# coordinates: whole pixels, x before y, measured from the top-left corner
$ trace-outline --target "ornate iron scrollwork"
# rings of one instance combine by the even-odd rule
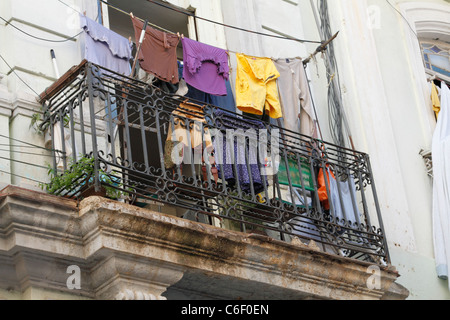
[[[373,177],[367,155],[352,150],[348,150],[262,122],[255,132],[264,133],[268,154],[274,155],[277,147],[280,158],[263,159],[257,154],[257,162],[252,162],[252,151],[260,152],[258,145],[252,150],[251,135],[235,136],[227,142],[239,152],[231,163],[218,163],[221,149],[209,154],[203,150],[207,143],[217,144],[219,138],[208,136],[214,129],[226,138],[230,123],[244,124],[245,131],[255,127],[255,120],[245,116],[226,112],[213,105],[200,103],[201,111],[189,110],[179,111],[180,104],[186,102],[186,98],[165,93],[160,89],[142,82],[121,76],[92,64],[86,64],[62,91],[48,101],[44,123],[52,125],[70,116],[71,144],[77,147],[80,154],[93,156],[96,167],[93,177],[99,181],[89,179],[87,183],[112,187],[127,196],[122,198],[134,204],[150,200],[188,210],[240,224],[240,230],[252,232],[267,230],[267,235],[276,233],[283,239],[296,237],[306,241],[313,240],[324,248],[332,248],[336,253],[371,261],[376,257],[387,263],[389,259],[383,229],[374,226],[370,218],[380,216],[378,207],[369,205],[367,199],[370,191],[374,192]],[[352,182],[356,189],[351,202],[356,211],[339,216],[331,209],[343,201],[344,194],[340,191],[333,199],[330,183],[326,183],[325,193],[328,197],[326,201],[319,197],[318,172],[327,168],[333,171],[336,180],[344,183]],[[187,159],[185,148],[183,162],[167,169],[165,149],[168,133],[175,128],[184,132],[178,137],[188,137],[186,145],[199,138],[201,152],[192,151]],[[283,177],[279,173],[269,176],[265,175],[266,170],[277,164],[282,164],[285,171]],[[280,140],[275,145],[271,139],[277,132],[281,132]],[[70,188],[72,196],[79,197],[78,188]],[[256,189],[257,173],[262,176]],[[199,104],[199,101],[188,100],[189,103]],[[355,215],[352,219],[344,218],[351,214]],[[210,158],[215,159],[216,163],[209,163]],[[325,206],[327,200],[330,207]]]

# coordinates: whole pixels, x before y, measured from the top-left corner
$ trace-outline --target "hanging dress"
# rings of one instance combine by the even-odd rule
[[[450,91],[445,83],[446,82],[442,82],[441,95],[441,106],[437,124],[433,138],[432,150],[433,166],[433,235],[436,265],[438,277],[444,279],[448,279],[448,268],[450,261],[450,221],[449,217],[450,211],[450,117],[449,111],[450,103]]]

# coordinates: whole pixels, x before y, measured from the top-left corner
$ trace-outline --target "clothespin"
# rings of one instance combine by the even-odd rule
[[[133,19],[134,18],[134,14],[131,12],[130,11],[130,15]]]
[[[86,16],[86,11],[83,12],[84,16]]]

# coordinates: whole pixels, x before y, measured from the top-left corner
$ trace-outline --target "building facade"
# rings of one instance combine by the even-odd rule
[[[295,1],[280,0],[274,1],[143,1],[47,0],[43,1],[17,0],[1,2],[0,49],[0,135],[3,147],[0,152],[0,181],[3,185],[0,219],[0,259],[5,267],[0,272],[0,297],[7,299],[380,299],[449,299],[448,282],[437,277],[434,255],[432,213],[433,181],[426,166],[436,123],[431,100],[431,81],[438,79],[448,81],[445,71],[427,64],[424,53],[428,45],[435,45],[447,53],[450,47],[450,4],[444,0],[422,1],[381,0]],[[330,151],[330,159],[323,162],[368,176],[356,180],[358,193],[354,202],[365,221],[372,221],[375,229],[355,227],[318,219],[321,227],[295,237],[285,230],[278,235],[278,227],[267,223],[284,222],[290,208],[280,205],[264,205],[238,228],[224,222],[233,215],[214,212],[214,208],[228,208],[210,197],[206,203],[192,205],[193,191],[185,187],[189,197],[159,195],[171,183],[146,176],[162,138],[155,130],[151,139],[142,129],[147,120],[143,107],[149,103],[141,95],[156,96],[155,100],[172,109],[175,101],[141,86],[149,81],[141,71],[138,78],[124,81],[129,91],[122,91],[113,76],[98,76],[96,67],[85,61],[85,43],[79,21],[82,13],[125,38],[136,39],[129,13],[153,25],[229,52],[230,82],[235,95],[238,54],[276,59],[302,59],[305,63],[316,129],[316,139]],[[106,165],[139,177],[134,184],[115,186],[124,194],[135,194],[141,201],[113,200],[98,196],[66,198],[45,193],[41,186],[49,181],[50,168],[69,169],[69,159],[55,158],[57,122],[68,116],[70,137],[63,151],[109,151],[113,159]],[[121,120],[110,111],[122,101],[135,105],[141,119],[126,115],[125,130],[114,139],[113,124]],[[209,185],[198,189],[227,200],[243,200],[244,213],[255,212],[255,201],[227,190],[219,192]],[[121,158],[137,160],[143,153],[146,173],[129,167]],[[49,140],[35,128],[45,120],[54,134]],[[102,185],[101,159],[95,158],[94,180]],[[374,251],[344,241],[367,238]],[[315,49],[337,33],[337,37],[320,53]],[[299,160],[304,154],[311,164],[318,159],[299,151],[294,153]],[[288,189],[275,182],[285,197],[293,187],[289,178]],[[273,210],[278,219],[266,220],[261,215]],[[276,232],[260,234],[261,225]],[[307,215],[323,212],[313,206]],[[347,238],[340,233],[340,227],[352,234]],[[71,97],[83,96],[78,106]],[[360,169],[353,169],[352,162],[357,162]],[[314,143],[302,136],[306,145]],[[162,111],[157,107],[149,113]]]

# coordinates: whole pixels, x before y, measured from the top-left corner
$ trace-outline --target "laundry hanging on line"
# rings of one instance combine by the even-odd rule
[[[80,14],[80,24],[85,34],[85,59],[93,63],[101,66],[105,68],[126,76],[130,76],[131,70],[129,62],[132,57],[132,45],[129,40],[85,16]]]
[[[198,42],[187,38],[181,39],[183,46],[184,62],[185,66],[181,76],[177,59],[177,46],[180,41],[179,35],[157,30],[147,26],[146,33],[138,58],[140,67],[146,72],[153,75],[161,81],[172,84],[178,84],[182,78],[188,85],[187,96],[195,99],[204,96],[200,101],[214,105],[221,104],[225,105],[227,110],[234,111],[238,109],[248,114],[260,115],[266,114],[275,119],[282,119],[286,129],[308,135],[314,135],[315,125],[312,115],[310,99],[306,76],[300,68],[301,60],[292,60],[298,70],[294,75],[299,77],[298,81],[294,79],[290,82],[282,67],[282,59],[274,59],[263,57],[257,57],[236,53],[238,61],[236,81],[236,96],[234,97],[230,86],[229,79],[228,51]],[[130,73],[129,62],[131,58],[131,46],[125,38],[116,34],[122,46],[127,43],[127,57],[121,60],[128,73],[120,72],[124,74]],[[135,32],[136,39],[140,38],[144,23],[132,15],[131,19]],[[294,103],[289,102],[287,97],[291,92],[292,87],[299,93],[300,113],[295,100],[297,94],[292,95]],[[102,28],[98,23],[90,20],[89,24],[96,24]],[[88,59],[95,63],[98,59]],[[292,122],[300,122],[296,127]],[[114,71],[119,70],[109,67]],[[230,98],[234,103],[230,104]]]
[[[228,54],[226,50],[221,49],[192,40],[183,36],[182,38],[184,67],[183,76],[187,84],[188,84],[206,93],[220,96],[227,95],[227,91],[226,82],[229,78]]]
[[[435,131],[433,137],[432,147],[433,169],[433,206],[432,210],[433,218],[433,237],[437,277],[447,280],[449,275],[450,255],[450,234],[449,230],[450,218],[449,212],[450,206],[450,191],[448,187],[450,182],[450,167],[449,163],[450,155],[450,115],[449,111],[450,105],[450,89],[442,81],[441,91],[440,111]]]
[[[219,176],[229,183],[230,186],[235,187],[239,186],[242,191],[250,194],[252,190],[256,195],[264,190],[264,168],[261,164],[256,150],[256,146],[252,146],[250,141],[247,145],[246,136],[251,140],[256,141],[258,134],[258,130],[266,128],[262,121],[252,120],[244,120],[233,114],[220,110],[216,110],[214,114],[215,116],[215,127],[224,130],[230,129],[235,130],[235,136],[231,137],[223,136],[222,139],[215,139],[213,142],[217,167],[219,171]],[[253,130],[254,136],[250,136]],[[266,180],[266,187],[268,186]]]
[[[259,115],[263,115],[265,111],[271,118],[275,119],[282,118],[282,113],[279,98],[276,80],[281,76],[270,58],[246,56],[248,55],[237,53],[237,60],[236,95],[236,104],[238,109],[244,112]]]
[[[280,73],[278,81],[278,86],[283,118],[284,128],[296,132],[309,136],[313,136],[316,134],[312,103],[312,99],[310,95],[307,77],[304,68],[302,59],[298,58],[290,59],[274,59],[275,66]]]
[[[434,112],[435,112],[436,117],[438,117],[440,112],[441,106],[440,102],[438,89],[436,85],[433,82],[431,86],[432,87],[431,92],[432,107]]]
[[[187,84],[188,91],[184,96],[204,103],[213,105],[222,109],[235,113],[236,111],[236,105],[235,100],[230,81],[226,81],[227,95],[223,96],[219,96],[206,93],[195,88]]]
[[[203,106],[201,106],[187,102],[182,102],[176,110],[172,112],[173,119],[173,123],[169,123],[169,127],[167,137],[165,151],[165,167],[168,169],[172,169],[177,163],[181,165],[181,161],[173,161],[177,159],[182,160],[184,157],[183,151],[187,147],[197,150],[196,154],[203,154],[204,147],[209,153],[212,152],[212,138],[204,118]],[[190,139],[188,136],[187,131],[189,132]]]
[[[179,81],[177,58],[177,48],[179,41],[179,37],[176,35],[167,33],[148,26],[145,32],[145,37],[143,41],[141,49],[139,53],[138,58],[141,68],[147,72],[153,74],[160,79],[173,84],[177,84]],[[132,23],[135,31],[136,43],[138,43],[141,36],[142,31],[144,27],[144,23],[135,17],[131,17]]]
[[[345,181],[343,181],[336,177],[333,171],[327,165],[325,174],[323,168],[319,169],[318,182],[318,195],[324,209],[327,210],[331,210],[332,215],[337,219],[337,224],[344,225],[348,222],[356,223],[359,225],[361,224],[360,213],[355,202],[357,198],[356,193],[356,187],[353,176],[349,175]]]

